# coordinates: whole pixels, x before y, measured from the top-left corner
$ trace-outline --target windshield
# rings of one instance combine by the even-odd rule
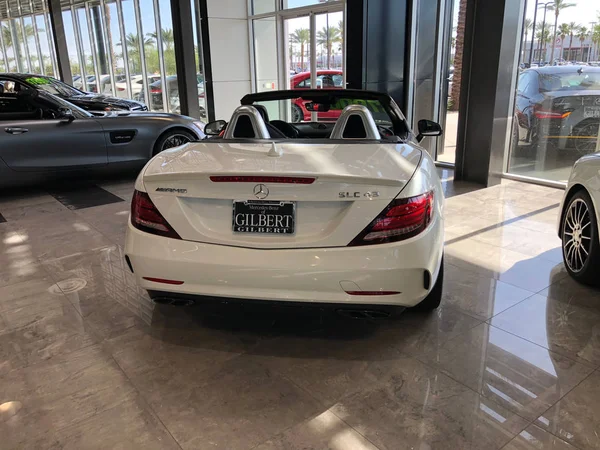
[[[540,90],[545,91],[574,90],[600,90],[600,70],[592,71],[588,69],[572,72],[547,74],[542,72],[540,75]]]
[[[337,96],[327,100],[310,100],[299,97],[294,99],[261,101],[256,103],[265,107],[268,114],[269,120],[281,120],[292,123],[313,122],[336,122],[340,116],[344,108],[350,105],[361,105],[366,107],[370,112],[376,124],[387,127],[392,126],[393,122],[388,112],[378,99],[365,99],[341,96]]]
[[[65,108],[70,109],[76,118],[84,118],[95,117],[91,113],[57,96],[45,94],[47,93],[42,92],[38,95],[43,99],[54,105]]]
[[[53,95],[64,97],[72,97],[82,95],[82,92],[58,80],[49,77],[35,76],[24,79],[27,83],[34,86],[38,89],[49,93]]]

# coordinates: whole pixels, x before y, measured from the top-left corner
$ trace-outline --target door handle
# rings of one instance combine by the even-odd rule
[[[10,134],[14,134],[16,135],[25,133],[29,131],[29,130],[25,128],[15,127],[7,127],[6,129],[5,127],[5,132]]]

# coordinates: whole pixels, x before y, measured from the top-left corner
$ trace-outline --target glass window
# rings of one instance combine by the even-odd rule
[[[306,6],[325,3],[335,3],[340,1],[338,0],[283,0],[282,5],[284,9],[296,8]]]
[[[275,11],[275,0],[252,0],[252,12],[254,15],[259,14],[267,13]]]
[[[552,12],[552,21],[544,20],[544,3],[535,14],[535,5],[528,5],[523,30],[519,69],[520,73],[516,91],[514,113],[511,127],[508,172],[516,174],[554,181],[567,182],[573,163],[582,156],[599,151],[600,105],[600,68],[597,64],[599,48],[596,41],[600,33],[600,23],[590,22],[589,17],[595,15],[596,0],[579,0],[575,9],[574,3],[568,3],[556,13]],[[552,24],[556,20],[557,28]]]

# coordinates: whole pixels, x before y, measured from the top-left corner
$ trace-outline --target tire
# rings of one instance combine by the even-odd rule
[[[192,133],[185,130],[179,129],[175,129],[173,130],[169,130],[161,135],[157,141],[154,147],[153,156],[165,150],[190,142],[197,140]]]
[[[580,138],[575,140],[574,146],[578,154],[582,156],[595,152],[596,144],[596,137],[598,134],[600,127],[600,121],[593,120],[586,120],[577,125],[573,131],[573,136]]]
[[[444,267],[444,259],[442,255],[439,273],[435,284],[430,292],[427,297],[414,307],[412,308],[419,311],[432,311],[438,308],[440,304],[442,299],[443,289]]]
[[[584,189],[573,194],[564,210],[564,217],[562,218],[561,229],[563,260],[568,273],[577,281],[589,285],[596,286],[600,285],[600,281],[597,275],[600,264],[600,245],[598,241],[598,228],[594,206],[590,196]]]
[[[301,107],[300,108],[297,104],[293,104],[292,109],[292,123],[298,123],[303,121],[304,119],[304,114]]]

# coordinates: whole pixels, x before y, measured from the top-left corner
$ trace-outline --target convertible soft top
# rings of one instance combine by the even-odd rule
[[[294,90],[278,90],[249,94],[244,96],[241,100],[241,105],[251,105],[257,102],[280,100],[293,99],[300,97],[305,100],[322,101],[330,99],[345,98],[352,98],[368,100],[377,100],[383,105],[388,107],[392,105],[397,106],[391,97],[384,93],[373,91],[353,89],[298,89]]]

